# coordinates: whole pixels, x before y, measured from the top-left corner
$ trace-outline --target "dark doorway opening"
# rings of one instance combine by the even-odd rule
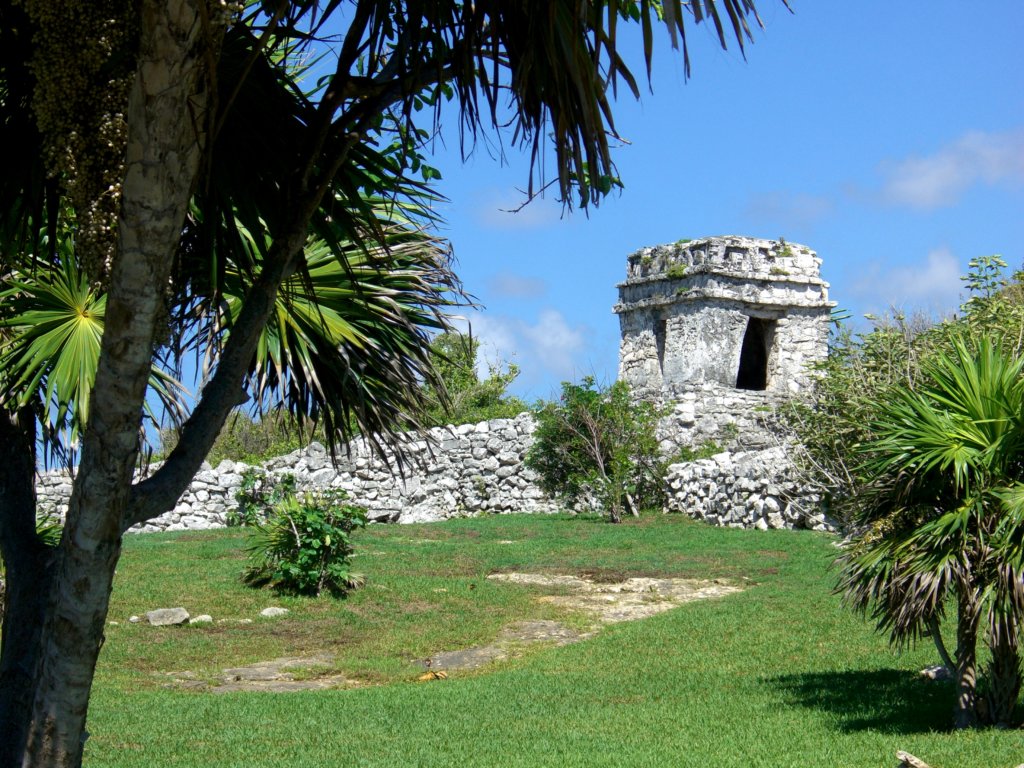
[[[737,389],[756,390],[765,390],[767,386],[768,362],[775,321],[752,317],[748,321],[742,344],[736,383]]]

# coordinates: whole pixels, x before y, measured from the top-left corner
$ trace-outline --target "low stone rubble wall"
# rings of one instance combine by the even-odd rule
[[[783,447],[775,447],[764,450],[736,453],[724,452],[707,459],[670,466],[666,479],[669,488],[667,511],[683,513],[717,526],[764,529],[805,528],[822,531],[836,531],[836,526],[822,513],[820,496],[813,490],[801,485]]]
[[[411,439],[402,446],[406,459],[400,470],[392,453],[385,462],[372,454],[368,445],[357,439],[334,465],[326,449],[318,443],[267,462],[262,468],[275,474],[294,473],[299,488],[341,488],[347,491],[354,503],[367,508],[370,520],[385,522],[427,522],[480,513],[553,512],[561,508],[535,485],[535,476],[523,463],[535,426],[531,414],[525,413],[513,419],[498,419],[477,424],[431,429],[429,439]],[[234,498],[248,464],[225,461],[215,468],[204,465],[173,510],[132,530],[143,531],[202,529],[225,526],[227,511],[238,506]],[[65,513],[72,483],[64,473],[45,473],[36,485],[40,511],[61,516]]]
[[[343,488],[355,504],[366,507],[371,521],[407,523],[428,522],[487,513],[550,513],[565,507],[542,493],[532,471],[523,466],[536,424],[529,413],[518,417],[430,430],[430,440],[412,438],[403,446],[406,459],[399,475],[393,454],[386,463],[372,454],[368,446],[357,440],[335,465],[324,447],[316,443],[296,452],[268,461],[262,469],[277,474],[294,473],[299,488]],[[669,497],[666,511],[684,513],[713,524],[739,527],[832,529],[821,513],[817,495],[800,488],[783,450],[777,447],[765,450],[719,454],[710,459],[671,466],[667,480]],[[132,530],[139,531],[185,530],[223,527],[248,465],[224,460],[216,469],[205,464],[173,510]],[[39,510],[60,516],[66,512],[71,480],[61,472],[42,474],[37,485]],[[694,442],[681,433],[690,421],[686,402],[672,420],[676,431],[663,445],[673,451],[680,445]],[[694,433],[700,436],[711,436],[710,428]],[[746,429],[738,441],[749,442]]]

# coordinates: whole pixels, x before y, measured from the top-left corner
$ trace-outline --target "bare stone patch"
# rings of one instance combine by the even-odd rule
[[[594,636],[601,625],[646,618],[695,600],[715,598],[742,591],[741,587],[719,580],[700,580],[673,578],[631,578],[617,583],[600,583],[576,576],[521,573],[501,573],[487,576],[492,581],[547,587],[568,588],[573,594],[543,596],[540,600],[589,614],[599,622],[586,631],[580,632],[554,621],[519,622],[505,627],[492,644],[462,650],[441,652],[422,662],[427,668],[447,671],[477,669],[491,663],[509,658],[519,646],[540,643],[562,646]]]
[[[197,680],[191,673],[183,673],[175,683],[181,687],[216,693],[222,693],[242,691],[287,692],[355,687],[360,683],[339,674],[313,674],[317,668],[329,667],[334,658],[330,654],[310,657],[288,657],[275,659],[241,667],[224,669],[220,681],[212,684]],[[296,679],[297,672],[302,679]]]
[[[570,644],[590,636],[593,632],[581,633],[569,628],[558,622],[547,620],[517,622],[504,628],[492,644],[461,650],[442,652],[423,662],[424,666],[438,670],[473,670],[515,655],[515,651],[520,646],[537,643],[545,643],[558,646]]]
[[[569,588],[573,594],[546,596],[541,599],[559,606],[588,613],[604,624],[647,618],[691,601],[720,597],[742,591],[742,588],[722,580],[700,580],[676,578],[654,578],[638,577],[615,583],[597,583],[592,580],[570,575],[556,575],[521,573],[501,573],[489,575],[488,579],[501,582],[540,586]]]
[[[420,663],[428,669],[440,672],[477,669],[513,657],[525,646],[541,643],[556,646],[568,645],[595,635],[602,625],[646,618],[691,601],[721,597],[741,591],[742,587],[720,580],[699,580],[675,578],[631,578],[616,582],[599,582],[579,576],[520,573],[501,573],[488,576],[491,581],[565,589],[571,594],[542,596],[540,600],[590,615],[596,622],[584,631],[578,631],[556,621],[545,620],[516,622],[505,627],[491,644],[465,649],[440,652]],[[310,657],[287,657],[223,670],[220,681],[212,684],[197,679],[192,672],[178,674],[175,686],[216,693],[243,691],[285,692],[356,687],[362,683],[339,674],[316,674],[317,668],[330,669],[335,657],[326,654]]]

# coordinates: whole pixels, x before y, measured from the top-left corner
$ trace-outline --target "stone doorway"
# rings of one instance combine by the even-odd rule
[[[736,380],[736,388],[740,389],[762,391],[767,389],[768,381],[768,365],[775,328],[775,321],[756,317],[749,317],[742,344],[739,365]]]

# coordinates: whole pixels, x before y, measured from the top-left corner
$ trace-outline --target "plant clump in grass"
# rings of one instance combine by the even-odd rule
[[[289,473],[274,475],[257,468],[248,468],[243,472],[241,484],[235,495],[238,507],[227,512],[226,523],[229,527],[253,527],[265,522],[276,506],[290,496],[294,496],[296,487],[295,475]]]
[[[352,533],[366,524],[365,508],[345,503],[348,494],[338,488],[298,494],[294,491],[294,477],[281,482],[256,481],[239,491],[239,497],[245,497],[245,510],[241,516],[250,521],[253,531],[248,551],[253,562],[243,573],[243,581],[250,586],[271,588],[280,593],[314,596],[327,592],[335,596],[342,596],[362,583],[363,577],[351,570]]]

